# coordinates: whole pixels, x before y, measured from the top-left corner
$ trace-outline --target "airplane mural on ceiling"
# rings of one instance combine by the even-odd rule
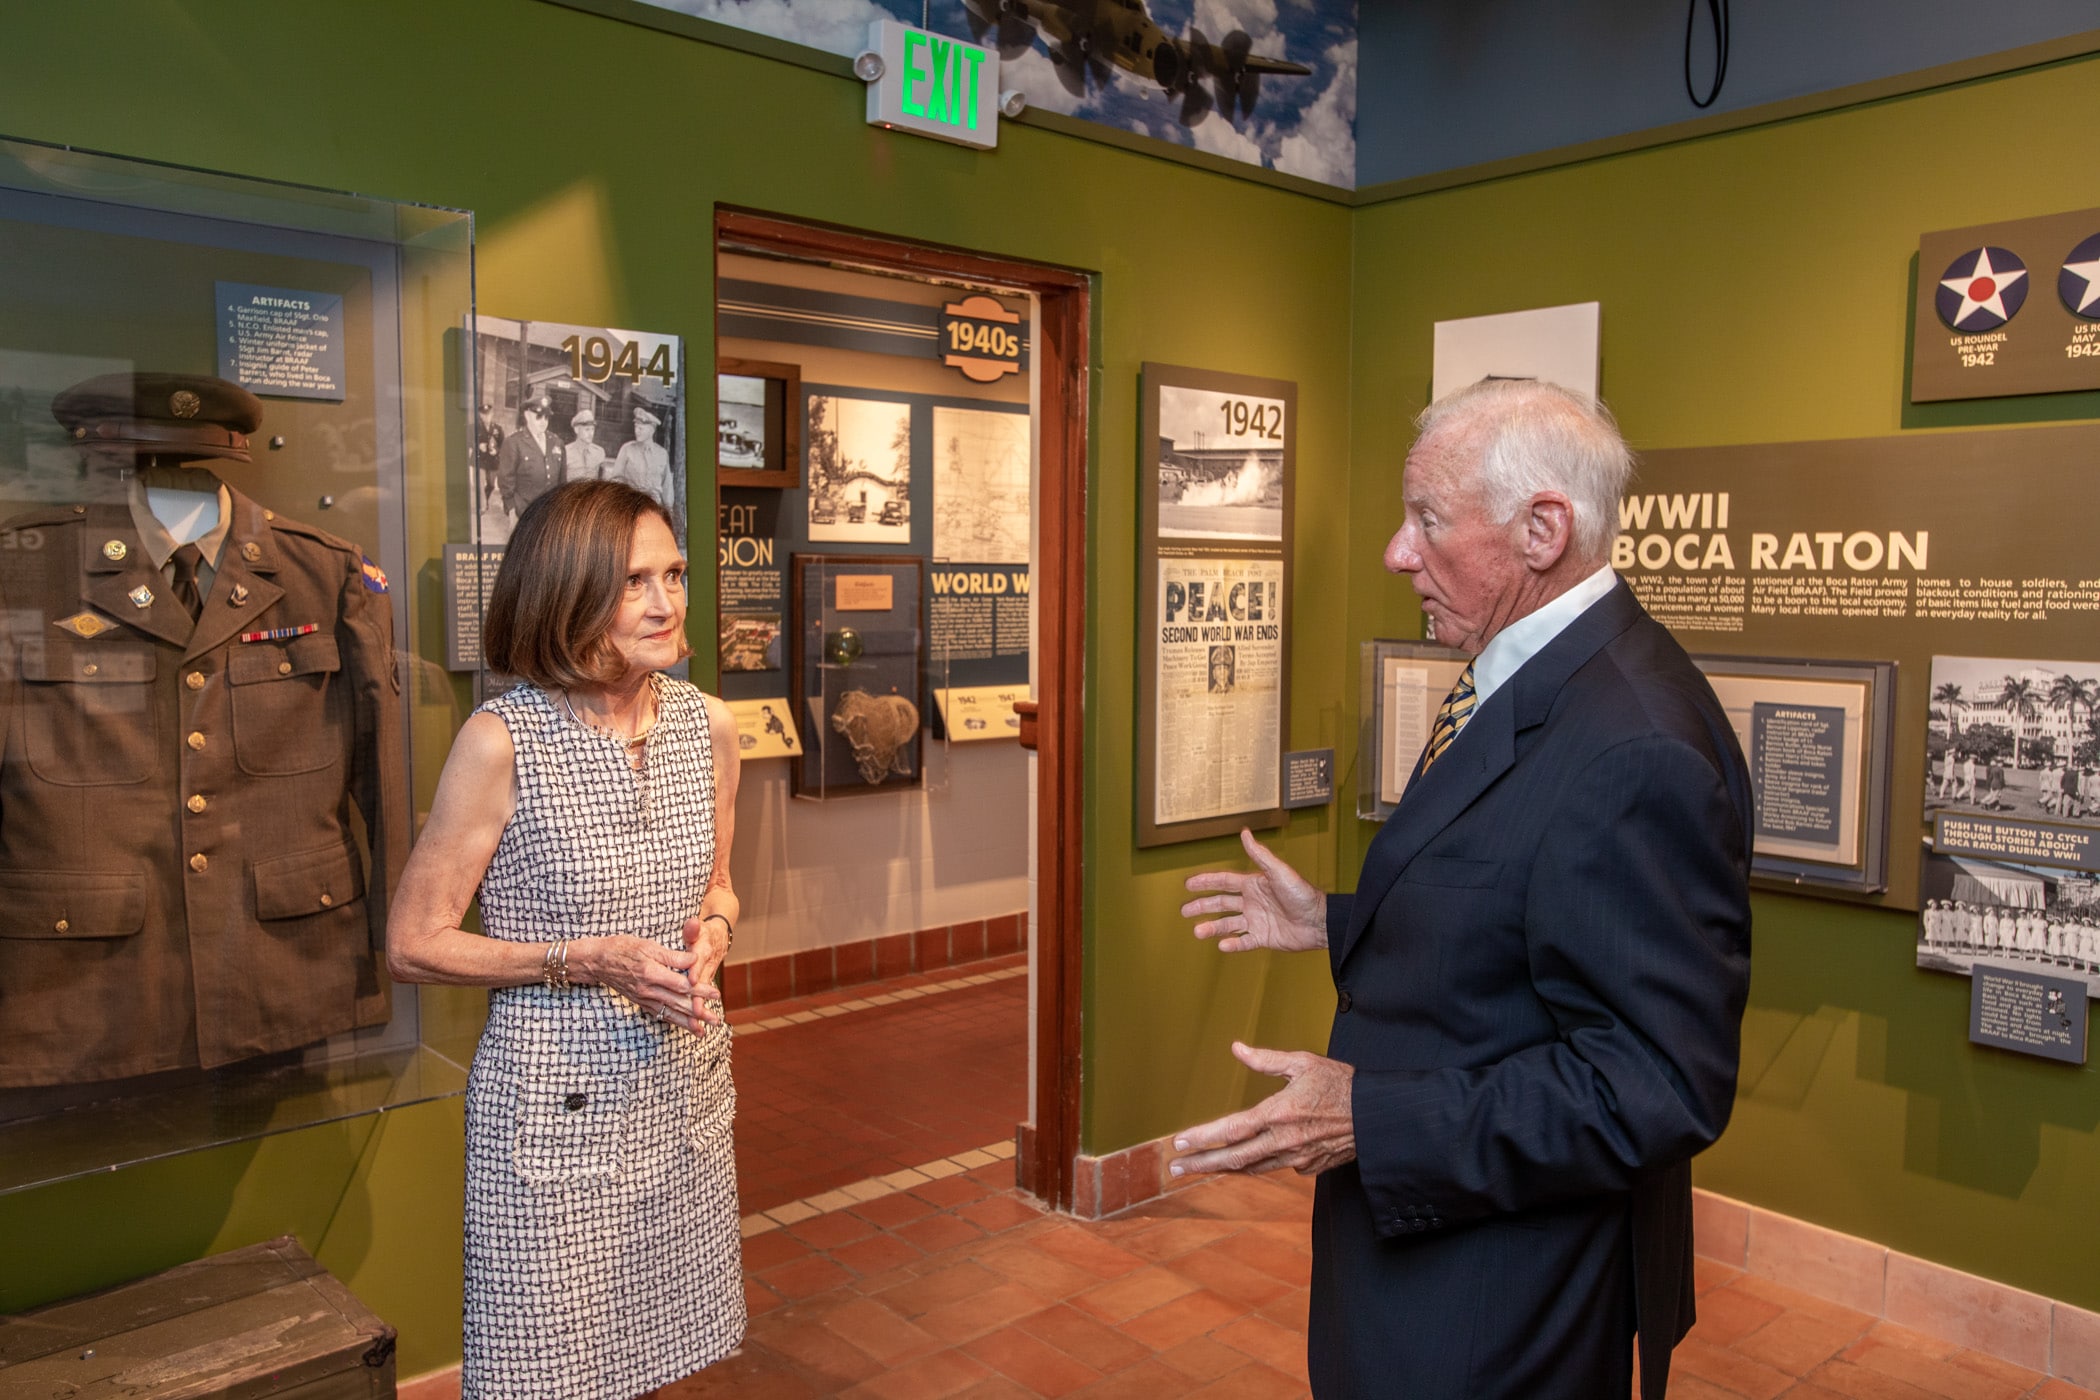
[[[1179,120],[1186,128],[1198,125],[1214,109],[1228,120],[1253,114],[1263,76],[1309,76],[1313,70],[1306,65],[1253,53],[1251,36],[1237,28],[1214,43],[1192,24],[1185,39],[1170,35],[1152,19],[1142,0],[962,0],[971,32],[978,43],[995,42],[1003,60],[1013,61],[1042,40],[1061,85],[1075,97],[1085,98],[1089,87],[1106,88],[1115,67],[1157,84],[1168,96],[1180,98]]]

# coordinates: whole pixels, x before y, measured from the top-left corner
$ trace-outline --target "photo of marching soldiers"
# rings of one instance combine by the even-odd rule
[[[505,544],[523,508],[551,487],[572,480],[620,479],[650,495],[670,511],[681,548],[686,537],[685,465],[682,427],[683,379],[678,337],[483,316],[476,319],[475,356],[477,403],[474,486],[480,545]]]
[[[1974,857],[1927,853],[1921,871],[1921,905],[1916,961],[1921,968],[1967,976],[1979,965],[2085,980],[2090,997],[2100,997],[2100,877],[2082,870],[2002,863]]]
[[[2100,666],[2094,663],[1935,656],[1932,663],[1924,812],[1961,811],[2100,826]]]

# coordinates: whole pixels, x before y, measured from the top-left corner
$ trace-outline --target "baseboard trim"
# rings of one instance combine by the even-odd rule
[[[461,1367],[458,1362],[446,1367],[417,1375],[397,1383],[396,1394],[397,1400],[459,1400],[461,1392]]]
[[[1880,1244],[1702,1190],[1693,1191],[1695,1250],[1704,1258],[1864,1314],[1935,1336],[2087,1389],[2100,1388],[2100,1314],[1894,1250]]]
[[[1026,950],[1028,914],[1021,912],[729,963],[721,971],[721,987],[725,1006],[731,1010],[912,974],[927,973]]]

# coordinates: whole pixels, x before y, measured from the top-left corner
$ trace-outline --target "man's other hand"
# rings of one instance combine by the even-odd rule
[[[1222,937],[1218,946],[1224,952],[1264,949],[1290,952],[1321,948],[1327,945],[1325,896],[1243,828],[1240,840],[1257,869],[1254,873],[1221,870],[1197,873],[1184,882],[1191,892],[1218,891],[1185,903],[1180,910],[1184,917],[1212,916],[1192,929],[1197,938]]]
[[[1288,1079],[1287,1086],[1253,1108],[1184,1131],[1175,1138],[1175,1150],[1189,1154],[1174,1161],[1170,1169],[1174,1176],[1233,1171],[1259,1174],[1288,1167],[1303,1175],[1317,1174],[1355,1159],[1352,1095],[1354,1067],[1312,1053],[1269,1050],[1234,1042],[1233,1055],[1257,1073]]]

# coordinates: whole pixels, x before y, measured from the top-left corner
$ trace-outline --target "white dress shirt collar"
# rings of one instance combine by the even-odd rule
[[[1504,628],[1491,639],[1473,663],[1476,704],[1483,704],[1525,664],[1615,586],[1617,579],[1609,564],[1594,572],[1554,599]]]

